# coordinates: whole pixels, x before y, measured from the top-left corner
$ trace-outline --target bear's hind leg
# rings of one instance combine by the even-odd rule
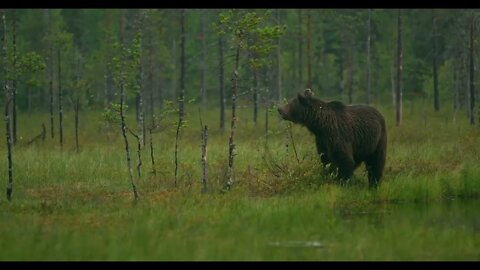
[[[383,171],[385,163],[385,155],[384,151],[381,151],[381,148],[377,148],[377,150],[365,161],[368,174],[369,183],[369,187],[371,188],[375,188],[378,186],[383,175]]]

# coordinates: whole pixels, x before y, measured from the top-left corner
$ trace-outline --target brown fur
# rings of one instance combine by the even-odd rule
[[[354,170],[364,161],[366,165],[370,186],[377,186],[382,178],[386,157],[387,137],[384,117],[373,107],[366,105],[345,105],[338,101],[327,102],[314,98],[311,90],[307,89],[304,94],[299,94],[285,105],[277,109],[283,119],[306,126],[315,136],[317,151],[321,156],[321,160],[324,165],[331,163],[338,171],[338,177],[344,179],[351,179]]]

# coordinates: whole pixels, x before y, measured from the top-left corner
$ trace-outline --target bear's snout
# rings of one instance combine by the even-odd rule
[[[290,116],[289,111],[289,110],[288,106],[280,106],[282,107],[278,107],[278,111],[280,115],[283,120],[292,121],[293,121]]]

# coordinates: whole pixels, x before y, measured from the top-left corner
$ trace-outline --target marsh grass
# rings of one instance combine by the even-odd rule
[[[454,122],[452,112],[432,113],[420,118],[406,110],[402,127],[393,127],[391,108],[380,108],[387,118],[388,140],[387,162],[384,179],[378,189],[369,189],[364,168],[357,169],[351,182],[345,185],[339,183],[322,169],[314,145],[314,138],[303,127],[291,126],[299,161],[295,157],[291,144],[287,152],[285,131],[274,110],[270,114],[269,142],[265,145],[264,126],[260,123],[254,128],[249,107],[239,106],[238,113],[235,166],[233,190],[226,193],[221,191],[226,175],[228,153],[228,128],[222,133],[218,128],[217,110],[202,112],[203,122],[210,127],[208,161],[210,192],[202,195],[200,150],[201,144],[200,126],[196,107],[187,111],[187,124],[180,137],[178,186],[174,189],[174,116],[163,121],[159,132],[154,134],[154,141],[157,176],[152,175],[147,146],[143,152],[143,173],[137,184],[141,201],[134,203],[128,179],[124,149],[119,126],[106,127],[99,112],[82,112],[80,118],[80,153],[75,153],[73,113],[64,114],[64,149],[60,150],[58,136],[27,145],[27,141],[41,131],[41,122],[48,124],[48,114],[19,115],[19,141],[14,150],[14,182],[13,201],[9,204],[3,196],[0,201],[0,260],[459,260],[480,259],[479,245],[480,218],[477,212],[480,193],[479,130],[457,115]],[[271,245],[283,241],[319,241],[321,247],[312,248],[304,247],[291,248]],[[453,202],[466,202],[446,212],[425,210]],[[6,166],[0,166],[0,174],[6,176]],[[0,148],[5,155],[4,138]],[[133,114],[128,116],[129,122],[134,119]]]

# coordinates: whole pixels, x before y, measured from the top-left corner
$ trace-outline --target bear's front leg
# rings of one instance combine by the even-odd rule
[[[320,154],[320,159],[324,169],[325,169],[326,173],[329,174],[335,173],[337,170],[336,166],[335,165],[330,158],[328,158],[327,154],[323,153]]]
[[[355,163],[352,156],[347,152],[349,151],[336,151],[332,156],[333,161],[338,169],[338,178],[346,182],[347,182],[352,178],[355,167]]]
[[[326,169],[327,174],[331,174],[335,172],[336,170],[335,166],[332,164],[332,160],[326,155],[328,154],[323,146],[321,138],[317,137],[316,138],[316,143],[317,153],[319,154],[320,158],[322,164],[324,169]],[[330,166],[326,166],[329,164],[330,164]]]

